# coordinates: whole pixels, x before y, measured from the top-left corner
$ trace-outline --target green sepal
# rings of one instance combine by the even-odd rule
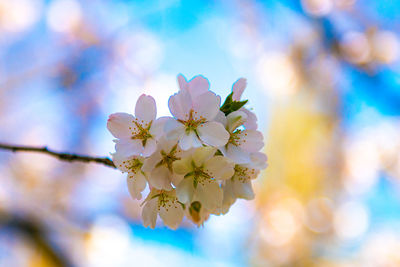
[[[249,100],[239,101],[234,101],[232,100],[233,92],[228,95],[223,104],[220,108],[221,111],[224,112],[225,116],[226,116],[231,113],[238,110],[245,105],[248,101]]]
[[[190,208],[192,210],[197,211],[195,212],[200,212],[201,208],[201,203],[199,201],[195,201],[191,203]]]
[[[218,149],[215,154],[215,156],[223,156],[222,152]]]
[[[176,201],[183,207],[181,208],[185,209],[185,204],[179,201]]]

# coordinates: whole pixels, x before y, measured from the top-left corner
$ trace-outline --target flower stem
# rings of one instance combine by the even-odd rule
[[[70,153],[56,152],[47,148],[46,146],[42,147],[25,146],[17,145],[12,145],[0,143],[0,149],[7,150],[14,152],[34,152],[47,154],[55,157],[62,161],[75,162],[81,162],[90,163],[92,162],[102,164],[112,168],[116,168],[112,160],[107,157],[95,157]]]

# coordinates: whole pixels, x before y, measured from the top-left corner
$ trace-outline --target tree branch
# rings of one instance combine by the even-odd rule
[[[92,162],[102,164],[112,168],[116,168],[112,160],[107,157],[95,157],[83,155],[67,153],[62,153],[49,150],[46,146],[44,147],[23,146],[17,145],[12,145],[0,143],[0,149],[9,150],[13,152],[17,152],[21,151],[26,152],[35,152],[47,154],[55,157],[62,161],[75,162],[73,161],[89,163]]]

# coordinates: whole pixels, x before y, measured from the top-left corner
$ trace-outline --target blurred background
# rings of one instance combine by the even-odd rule
[[[400,266],[400,101],[400,2],[395,0],[360,0],[210,1],[34,0],[0,0],[0,142],[29,145],[46,145],[55,150],[105,157],[114,150],[111,134],[105,129],[108,115],[115,112],[133,112],[138,95],[145,93],[155,96],[159,116],[168,115],[167,98],[179,89],[175,78],[180,72],[189,79],[201,73],[211,81],[211,89],[225,98],[238,78],[246,77],[249,84],[244,95],[258,117],[260,130],[264,133],[269,166],[255,182],[256,199],[252,201],[237,201],[226,216],[213,216],[199,229],[185,220],[178,231],[169,230],[161,224],[154,230],[144,228],[141,223],[139,202],[129,197],[123,173],[101,165],[62,162],[46,155],[0,151],[0,266],[267,266],[390,267]]]

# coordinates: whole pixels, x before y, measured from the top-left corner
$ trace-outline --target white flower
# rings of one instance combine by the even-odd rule
[[[229,139],[226,145],[219,148],[223,155],[229,158],[235,162],[235,163],[242,164],[250,163],[250,153],[257,152],[264,146],[263,140],[263,136],[261,132],[255,130],[245,129],[246,130],[236,129],[245,123],[248,117],[244,112],[239,110],[231,113],[226,117],[224,124],[230,135]],[[221,116],[219,119],[222,120]]]
[[[249,168],[239,164],[234,167],[235,173],[231,179],[227,181],[226,180],[226,184],[231,183],[234,196],[237,198],[241,198],[250,200],[254,198],[254,193],[252,188],[251,181],[252,179],[256,178],[260,171],[258,170]]]
[[[107,123],[107,127],[113,136],[117,138],[115,141],[116,145],[115,147],[117,152],[124,156],[128,157],[134,155],[139,155],[141,154],[146,157],[152,154],[156,148],[156,139],[162,134],[165,120],[163,119],[156,120],[156,104],[153,97],[142,94],[137,101],[135,109],[135,117],[126,113],[115,113],[110,116]]]
[[[153,187],[158,189],[172,190],[171,182],[175,184],[179,183],[183,176],[177,174],[173,172],[172,165],[175,160],[180,160],[184,153],[178,146],[176,142],[167,140],[165,138],[161,138],[159,141],[157,150],[149,157],[145,160],[143,165],[142,170],[149,173],[148,178],[149,184]]]
[[[130,195],[135,199],[141,199],[142,197],[141,193],[145,188],[147,183],[145,173],[141,170],[143,163],[143,158],[139,156],[124,157],[117,153],[113,153],[113,161],[116,167],[123,172],[128,173],[127,178],[127,184]]]
[[[221,101],[219,96],[216,96],[212,91],[207,91],[197,96],[194,102],[189,92],[185,90],[181,90],[180,92],[170,97],[169,102],[169,107],[171,112],[175,119],[171,118],[165,123],[165,130],[167,138],[171,140],[178,140],[179,145],[183,150],[187,150],[193,147],[201,147],[203,142],[208,145],[217,147],[225,145],[228,140],[229,136],[228,132],[224,129],[223,125],[217,122],[213,121],[219,111],[220,103]]]
[[[233,92],[232,99],[234,101],[241,101],[241,97],[247,85],[247,80],[243,78],[241,78],[233,84],[232,91]],[[252,130],[256,130],[258,126],[257,123],[257,118],[255,114],[249,110],[243,107],[238,110],[243,112],[247,115],[247,119],[244,123],[244,127],[247,129]]]
[[[222,207],[221,211],[224,215],[228,211],[230,206],[235,202],[237,198],[240,198],[249,200],[254,199],[254,192],[252,186],[251,180],[255,179],[258,175],[261,169],[265,169],[267,166],[267,159],[266,155],[260,152],[251,154],[251,162],[248,164],[236,164],[234,168],[234,174],[231,179],[225,181],[223,185],[224,194]]]
[[[145,228],[146,227],[150,226],[150,228],[154,229],[156,224],[157,216],[159,214],[165,225],[169,226],[170,228],[175,229],[178,227],[182,220],[184,215],[184,211],[182,203],[179,202],[176,196],[175,190],[167,191],[162,190],[152,189],[145,201],[145,204],[142,211],[142,217]]]
[[[185,204],[190,203],[194,199],[198,200],[206,210],[212,211],[217,208],[219,208],[222,203],[223,193],[221,188],[219,185],[218,180],[225,180],[231,178],[234,173],[234,164],[226,158],[220,155],[215,156],[216,149],[209,147],[202,147],[195,150],[191,155],[184,158],[173,163],[173,168],[176,173],[184,175],[184,179],[177,185],[177,195],[179,200]]]

